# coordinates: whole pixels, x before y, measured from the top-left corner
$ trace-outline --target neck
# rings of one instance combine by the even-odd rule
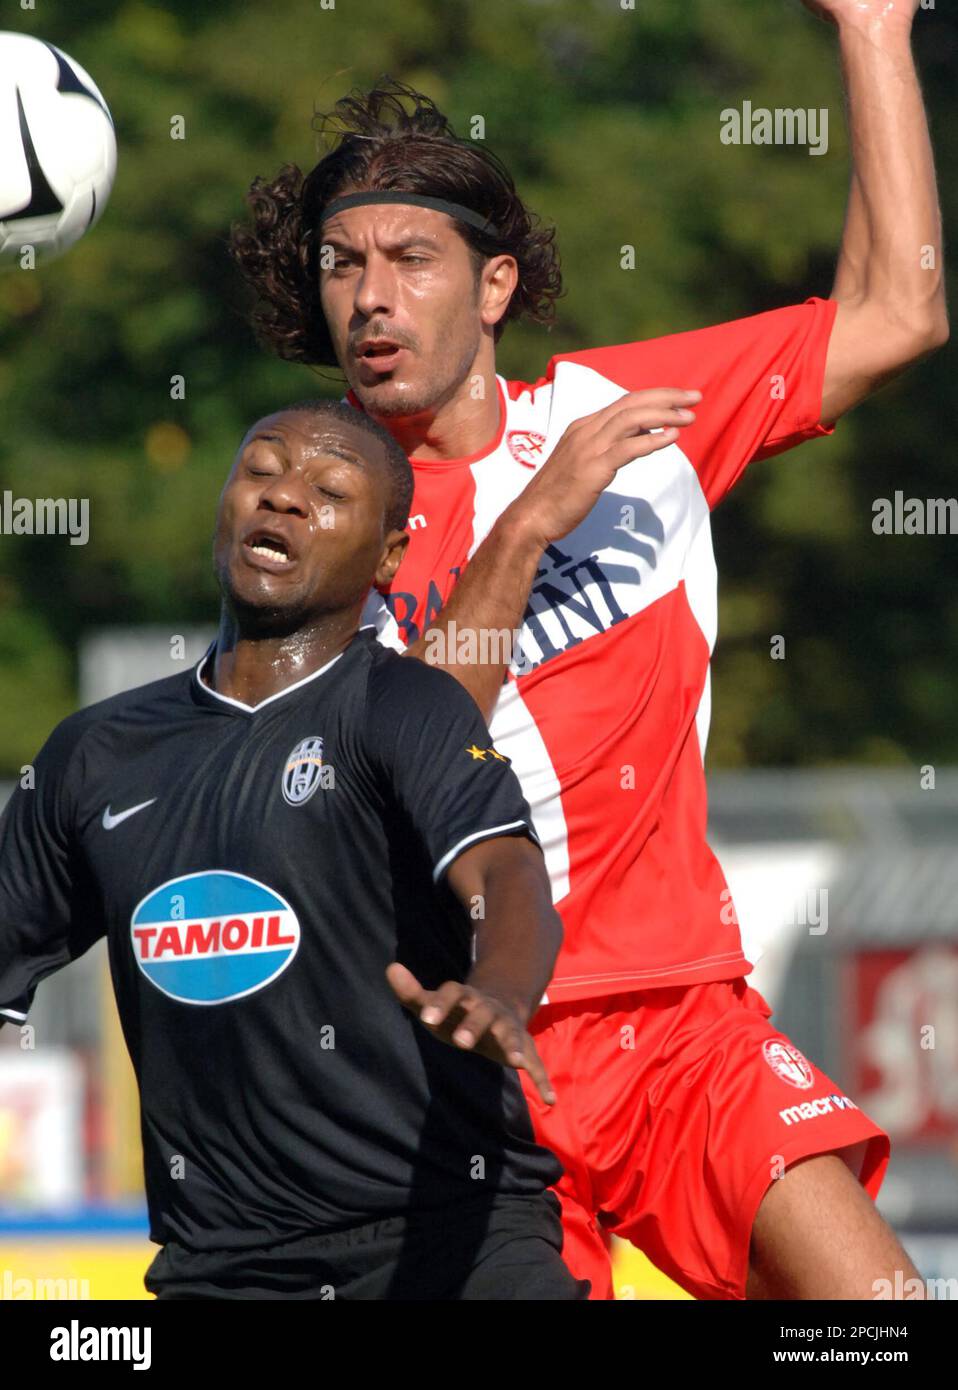
[[[205,683],[219,693],[253,707],[319,670],[342,652],[354,638],[358,629],[358,615],[354,612],[327,615],[294,632],[278,636],[253,634],[242,631],[236,616],[224,609],[221,616],[214,652],[204,671]]]

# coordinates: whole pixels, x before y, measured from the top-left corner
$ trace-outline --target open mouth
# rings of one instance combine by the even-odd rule
[[[366,342],[360,343],[356,350],[356,357],[390,357],[392,353],[399,352],[399,343],[393,342],[391,338],[368,338]]]
[[[281,567],[293,563],[293,557],[286,541],[278,536],[261,532],[254,534],[244,542],[244,548],[261,559]]]
[[[390,340],[378,339],[359,343],[354,351],[356,359],[366,371],[374,375],[380,375],[391,372],[397,367],[399,354],[404,350],[401,345]]]

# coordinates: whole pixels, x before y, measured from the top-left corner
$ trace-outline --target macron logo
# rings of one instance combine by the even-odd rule
[[[114,815],[110,811],[109,804],[104,811],[102,819],[102,825],[104,829],[111,830],[127,819],[155,802],[156,798],[152,799]]]

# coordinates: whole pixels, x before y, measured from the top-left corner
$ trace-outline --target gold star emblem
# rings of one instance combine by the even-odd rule
[[[465,750],[472,756],[474,760],[485,761],[485,751],[473,745]]]
[[[493,748],[490,747],[487,751],[495,758],[500,761],[509,761],[506,757]]]

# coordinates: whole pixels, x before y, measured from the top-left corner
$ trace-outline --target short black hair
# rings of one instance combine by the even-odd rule
[[[299,401],[279,407],[274,413],[299,413],[325,416],[364,431],[376,439],[383,447],[389,484],[389,495],[386,506],[385,523],[387,531],[405,528],[412,501],[414,481],[412,468],[406,454],[388,430],[363,411],[338,401],[320,398]]]

